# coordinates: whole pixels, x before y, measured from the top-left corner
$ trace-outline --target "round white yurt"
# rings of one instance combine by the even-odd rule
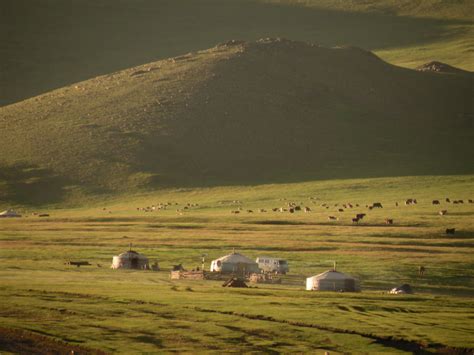
[[[329,291],[334,291],[355,292],[360,291],[359,281],[350,276],[340,272],[333,270],[329,270],[315,276],[310,277],[306,279],[306,290]]]
[[[127,269],[150,269],[149,262],[148,258],[142,254],[132,250],[128,250],[130,251],[125,252],[113,257],[111,268],[114,269],[124,268]]]
[[[248,258],[238,253],[233,252],[233,253],[212,261],[210,268],[211,272],[230,273],[248,274],[249,273],[259,273],[260,271],[258,265],[255,261]]]

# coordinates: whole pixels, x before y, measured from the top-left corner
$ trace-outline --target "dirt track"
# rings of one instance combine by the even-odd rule
[[[91,349],[76,345],[69,344],[65,342],[24,330],[16,329],[12,329],[0,327],[0,351],[6,351],[21,354],[38,354],[42,355],[51,354],[76,354],[84,355],[88,354],[101,355],[105,355],[106,353],[100,350]]]

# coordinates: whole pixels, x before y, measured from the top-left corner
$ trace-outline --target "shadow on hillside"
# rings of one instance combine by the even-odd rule
[[[231,39],[253,40],[264,37],[283,37],[311,42],[329,46],[348,44],[372,50],[376,49],[408,46],[427,42],[446,34],[446,26],[466,24],[461,21],[412,18],[381,14],[352,13],[294,6],[259,3],[255,1],[187,0],[141,0],[138,7],[135,2],[120,0],[73,2],[52,0],[47,3],[24,0],[8,0],[2,4],[4,16],[0,22],[0,40],[8,50],[2,51],[2,74],[4,86],[9,88],[0,99],[0,105],[6,105],[68,84],[133,66],[197,50],[208,48]]]
[[[0,201],[15,204],[23,204],[35,205],[53,203],[63,201],[66,194],[64,189],[67,182],[64,178],[54,175],[49,170],[36,167],[18,164],[13,166],[0,166]]]

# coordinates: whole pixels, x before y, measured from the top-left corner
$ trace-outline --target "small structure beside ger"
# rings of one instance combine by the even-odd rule
[[[8,209],[0,213],[0,218],[16,218],[21,217],[21,214],[19,214],[15,211],[11,209]]]
[[[256,262],[238,253],[234,252],[230,254],[217,259],[212,261],[210,269],[211,272],[218,272],[224,274],[232,274],[245,275],[253,273],[260,273],[260,270]]]
[[[335,268],[333,270],[329,270],[315,276],[310,277],[306,279],[306,290],[319,291],[325,291],[348,292],[360,292],[360,286],[358,280],[346,274],[336,271]]]
[[[113,257],[111,268],[114,269],[121,269],[119,268],[128,269],[133,269],[146,270],[151,269],[150,267],[148,258],[146,256],[135,251],[130,249],[130,250]]]

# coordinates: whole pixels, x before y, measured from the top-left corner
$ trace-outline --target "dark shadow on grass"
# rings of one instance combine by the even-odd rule
[[[38,206],[64,202],[71,193],[77,193],[80,195],[93,194],[104,195],[111,192],[108,190],[98,186],[92,186],[83,184],[79,181],[73,181],[73,179],[60,175],[52,170],[35,165],[23,163],[16,164],[0,165],[0,201],[6,203],[14,205],[21,205]]]
[[[133,340],[144,343],[149,344],[151,344],[161,349],[165,347],[164,346],[162,340],[156,338],[156,337],[148,335],[139,335],[141,336],[131,337],[132,341]]]
[[[65,196],[65,187],[68,183],[66,179],[54,174],[52,171],[35,166],[19,164],[18,165],[0,166],[0,200],[16,204],[31,204],[52,203],[62,201]]]

